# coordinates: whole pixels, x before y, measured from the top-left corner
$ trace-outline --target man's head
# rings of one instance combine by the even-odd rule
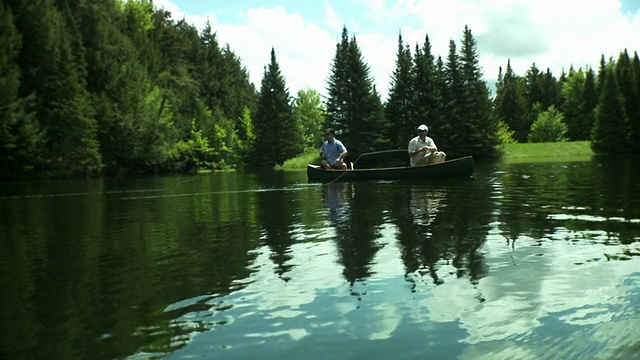
[[[330,128],[329,128],[324,131],[325,138],[326,137],[328,139],[333,139],[335,133],[334,129]]]
[[[419,136],[424,137],[426,136],[428,132],[428,127],[424,124],[422,124],[417,127],[417,128]]]

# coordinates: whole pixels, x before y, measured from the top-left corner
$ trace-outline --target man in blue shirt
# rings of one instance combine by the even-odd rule
[[[337,169],[346,170],[348,166],[344,163],[344,159],[348,153],[346,148],[340,140],[334,138],[335,134],[334,129],[330,128],[325,130],[324,134],[327,140],[324,141],[320,149],[320,153],[323,158],[320,165],[325,169]]]

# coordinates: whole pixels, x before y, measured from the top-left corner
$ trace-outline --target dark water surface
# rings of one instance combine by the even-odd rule
[[[438,181],[336,183],[328,185],[307,184],[305,172],[228,173],[122,180],[88,180],[0,185],[0,359],[193,359],[640,359],[640,160],[591,160],[559,163],[477,164],[473,179]]]

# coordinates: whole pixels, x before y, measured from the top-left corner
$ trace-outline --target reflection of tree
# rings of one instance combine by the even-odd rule
[[[350,207],[349,204],[349,199],[353,191],[351,183],[337,182],[339,183],[333,183],[322,185],[322,197],[324,201],[324,205],[329,209],[329,221],[332,223],[336,223],[347,220],[349,216]]]
[[[638,233],[630,223],[625,221],[604,221],[596,223],[579,219],[583,216],[609,219],[624,214],[630,219],[637,219],[640,215],[640,211],[634,186],[640,180],[635,158],[616,157],[596,158],[588,162],[509,164],[499,179],[501,183],[501,196],[499,215],[500,228],[510,241],[514,241],[520,236],[529,236],[540,241],[555,233],[557,228],[565,228],[576,234],[594,231],[594,226],[620,239],[622,243],[631,242]],[[563,216],[564,220],[556,220],[557,215]]]
[[[438,264],[444,261],[450,261],[457,269],[457,277],[468,276],[473,283],[486,274],[484,259],[480,252],[480,248],[484,243],[491,214],[490,189],[481,187],[474,182],[450,180],[446,183],[428,184],[406,184],[404,189],[397,189],[392,212],[393,220],[398,229],[398,238],[406,273],[423,272],[429,273],[435,285],[444,282],[438,275]],[[412,281],[410,276],[407,281]]]
[[[337,221],[331,223],[336,229],[336,239],[341,263],[344,267],[343,274],[352,286],[358,281],[367,278],[371,275],[370,268],[373,259],[380,247],[376,241],[379,237],[379,228],[383,221],[384,202],[377,190],[375,184],[363,183],[345,184],[331,184],[327,185],[329,192],[336,191],[335,199],[344,201],[350,198],[350,202],[344,202],[337,207],[345,211],[330,211],[330,216],[337,216]],[[349,191],[353,191],[353,195],[349,196]]]
[[[408,184],[397,188],[392,215],[398,230],[398,240],[400,245],[402,261],[405,265],[405,273],[412,273],[421,270],[426,270],[432,278],[434,283],[439,285],[442,281],[438,278],[436,264],[446,251],[447,244],[438,243],[433,239],[432,224],[437,218],[438,214],[446,204],[446,187],[438,187]],[[409,281],[413,281],[411,277],[405,277]]]
[[[180,329],[172,325],[171,320],[196,309],[211,308],[205,303],[213,294],[223,295],[242,287],[236,280],[247,278],[253,249],[257,244],[255,195],[235,192],[236,188],[256,188],[255,184],[237,182],[232,174],[196,177],[179,189],[168,189],[165,196],[161,193],[125,200],[138,189],[164,189],[163,178],[140,179],[110,188],[101,181],[80,191],[74,182],[48,183],[40,185],[39,192],[59,194],[85,192],[97,195],[58,196],[20,200],[17,206],[0,206],[0,228],[9,240],[0,242],[0,316],[2,331],[0,357],[9,359],[18,358],[121,358],[140,351],[167,352],[176,349],[172,336],[193,333],[193,328]],[[194,298],[205,298],[188,305],[181,304],[176,310],[166,311],[168,305]],[[214,189],[216,195],[200,195]],[[187,192],[194,196],[170,196]]]
[[[261,237],[265,243],[271,250],[270,258],[274,263],[276,267],[275,273],[284,280],[288,280],[285,274],[289,272],[293,266],[289,263],[292,258],[290,249],[293,241],[291,234],[291,225],[295,218],[295,212],[294,205],[296,203],[293,192],[279,189],[271,191],[264,191],[259,193],[258,219],[261,230]],[[283,176],[283,172],[275,172],[268,177],[272,180]]]

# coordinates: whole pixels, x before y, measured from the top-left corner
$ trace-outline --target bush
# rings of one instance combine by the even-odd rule
[[[567,131],[567,127],[564,121],[564,115],[560,112],[552,105],[545,111],[538,114],[537,118],[531,126],[531,130],[528,136],[528,142],[562,142],[567,140],[564,136]]]

